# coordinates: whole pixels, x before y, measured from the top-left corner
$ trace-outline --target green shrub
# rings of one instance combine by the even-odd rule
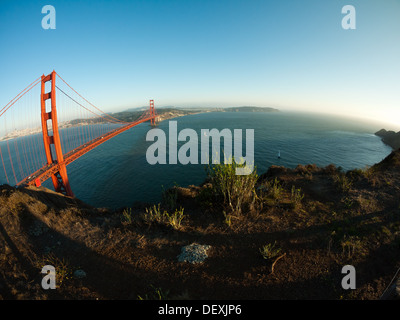
[[[121,219],[122,223],[127,224],[131,224],[132,222],[132,215],[131,208],[127,208],[123,211]]]
[[[183,214],[184,209],[180,207],[179,211],[177,208],[173,214],[170,214],[166,211],[164,212],[167,222],[172,228],[176,230],[180,229],[181,225],[181,223],[184,217],[184,212]]]
[[[216,198],[222,200],[225,207],[233,214],[241,214],[245,210],[254,204],[255,198],[255,186],[258,176],[255,170],[248,175],[236,175],[236,168],[242,167],[233,160],[231,164],[215,164],[208,167],[208,177],[211,184],[213,192]]]
[[[163,217],[164,215],[161,211],[161,207],[160,209],[161,204],[156,205],[158,206],[155,205],[151,207],[145,209],[146,211],[146,213],[144,215],[144,221],[148,223],[154,223],[152,222],[162,223],[164,219]]]
[[[266,187],[267,185],[267,194],[274,199],[279,199],[281,196],[283,191],[283,187],[280,184],[279,180],[276,178],[272,181],[267,182]]]

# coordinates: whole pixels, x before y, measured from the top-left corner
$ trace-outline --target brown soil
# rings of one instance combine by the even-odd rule
[[[179,231],[162,224],[146,223],[143,218],[146,205],[131,208],[131,222],[124,217],[122,209],[113,211],[91,207],[76,199],[68,198],[44,188],[14,188],[6,185],[0,186],[0,299],[120,299],[157,298],[157,292],[167,299],[359,299],[379,299],[400,266],[400,151],[396,151],[382,162],[367,171],[354,170],[345,174],[352,186],[342,189],[334,179],[341,173],[334,167],[299,166],[292,170],[280,167],[271,167],[268,172],[260,177],[258,187],[277,177],[284,190],[279,198],[259,200],[252,209],[238,217],[233,215],[230,226],[225,222],[221,207],[215,204],[211,206],[199,196],[208,185],[174,189],[178,194],[177,204],[184,207],[185,218]],[[212,246],[205,262],[201,264],[179,263],[177,259],[182,247],[195,242]],[[57,290],[45,290],[40,287],[43,275],[39,272],[45,264],[55,265],[57,273]],[[269,243],[275,243],[285,255],[278,260],[271,273],[272,260],[267,262],[261,255],[259,249]],[[341,287],[343,265],[353,265],[357,272],[357,289],[345,290]],[[297,208],[289,201],[292,185],[300,188],[305,197]],[[78,279],[71,275],[78,269],[85,270],[86,277]]]

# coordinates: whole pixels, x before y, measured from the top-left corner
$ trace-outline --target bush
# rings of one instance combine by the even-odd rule
[[[265,181],[259,188],[259,196],[261,200],[265,200],[265,198],[279,199],[281,197],[283,190],[283,188],[277,178],[273,179],[275,180]]]
[[[283,188],[277,178],[275,178],[274,181],[267,182],[267,188],[269,197],[270,196],[274,199],[279,199],[282,194],[283,190]]]
[[[301,188],[296,189],[294,185],[292,185],[291,194],[291,200],[292,204],[295,209],[298,208],[301,204],[302,199],[304,198],[304,194],[301,193]]]
[[[344,174],[337,174],[334,178],[335,183],[338,190],[345,193],[349,192],[352,186],[352,183],[350,179]]]
[[[233,160],[231,164],[215,164],[208,167],[208,172],[207,172],[209,180],[212,185],[212,189],[213,193],[217,199],[221,199],[228,212],[229,211],[233,214],[240,214],[254,204],[255,198],[255,187],[258,177],[255,168],[253,172],[248,175],[236,175],[236,168],[242,167]]]

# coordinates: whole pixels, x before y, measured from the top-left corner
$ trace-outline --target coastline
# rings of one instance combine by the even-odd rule
[[[388,131],[385,129],[381,129],[375,133],[375,135],[381,138],[382,142],[392,148],[392,150],[396,150],[400,148],[400,131],[396,133],[395,131]]]

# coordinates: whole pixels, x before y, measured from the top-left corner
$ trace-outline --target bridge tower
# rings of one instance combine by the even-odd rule
[[[154,116],[154,118],[151,119],[151,125],[153,126],[155,125],[155,115],[154,104],[154,100],[150,100],[150,116]]]
[[[57,165],[58,171],[51,176],[55,191],[59,192],[72,197],[74,196],[70,186],[67,174],[66,166],[63,155],[61,145],[58,127],[56,104],[56,97],[55,86],[56,72],[54,71],[46,76],[42,74],[41,81],[41,118],[43,137],[46,157],[48,165],[53,164]],[[47,93],[45,91],[45,83],[51,81],[51,91]],[[48,113],[46,110],[46,101],[51,99],[51,109]],[[49,129],[48,122],[51,121],[51,130],[54,135],[49,135]],[[55,155],[53,153],[51,145],[54,145]]]

